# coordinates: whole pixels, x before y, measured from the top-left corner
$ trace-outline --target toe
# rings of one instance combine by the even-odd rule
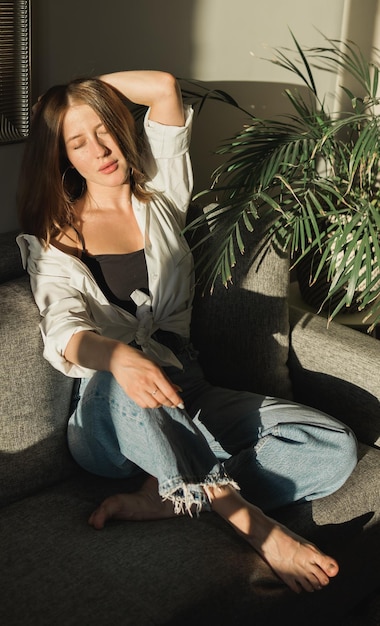
[[[99,530],[103,529],[105,523],[106,517],[103,510],[102,511],[102,507],[100,507],[94,511],[91,515],[88,521],[88,523],[96,529]]]

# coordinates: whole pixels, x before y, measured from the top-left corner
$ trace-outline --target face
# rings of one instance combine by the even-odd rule
[[[73,167],[85,178],[89,189],[96,185],[113,187],[124,183],[128,177],[129,167],[127,162],[116,142],[111,136],[95,111],[88,104],[72,104],[66,112],[63,123],[63,137],[68,158]]]

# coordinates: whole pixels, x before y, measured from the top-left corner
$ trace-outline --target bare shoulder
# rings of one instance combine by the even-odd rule
[[[51,244],[63,252],[79,258],[81,257],[82,247],[77,231],[73,227],[69,225],[63,229],[56,237],[51,240]]]

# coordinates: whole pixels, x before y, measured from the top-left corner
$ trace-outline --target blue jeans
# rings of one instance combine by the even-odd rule
[[[164,368],[170,379],[181,387],[185,410],[174,408],[143,409],[128,397],[109,372],[97,372],[91,378],[80,381],[75,407],[68,424],[68,443],[74,459],[87,471],[107,477],[126,478],[145,472],[157,478],[160,496],[173,500],[177,513],[194,505],[207,508],[208,504],[203,486],[232,484],[240,489],[243,497],[266,511],[297,501],[319,498],[335,491],[344,483],[356,465],[357,459],[356,439],[348,427],[323,413],[299,404],[262,395],[211,386],[205,379],[193,348],[184,340],[177,337],[176,353],[183,365],[183,370],[174,367]]]

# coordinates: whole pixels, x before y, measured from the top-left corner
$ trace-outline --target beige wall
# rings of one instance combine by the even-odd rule
[[[153,68],[169,70],[179,77],[193,77],[229,90],[244,107],[261,116],[284,111],[285,100],[281,94],[283,85],[289,78],[285,73],[260,57],[271,57],[271,47],[292,46],[289,28],[304,45],[313,45],[322,41],[318,29],[329,37],[349,36],[365,47],[372,44],[374,33],[379,30],[376,20],[380,0],[267,0],[150,0],[32,0],[33,99],[52,84],[70,79],[75,76],[132,68]],[[193,151],[196,190],[207,186],[211,171],[216,162],[212,154],[219,142],[237,129],[244,120],[224,106],[208,106],[194,126]],[[23,144],[0,146],[0,187],[1,191],[0,232],[17,227],[15,201],[18,171]],[[334,91],[335,79],[323,77],[328,82],[322,87]]]

